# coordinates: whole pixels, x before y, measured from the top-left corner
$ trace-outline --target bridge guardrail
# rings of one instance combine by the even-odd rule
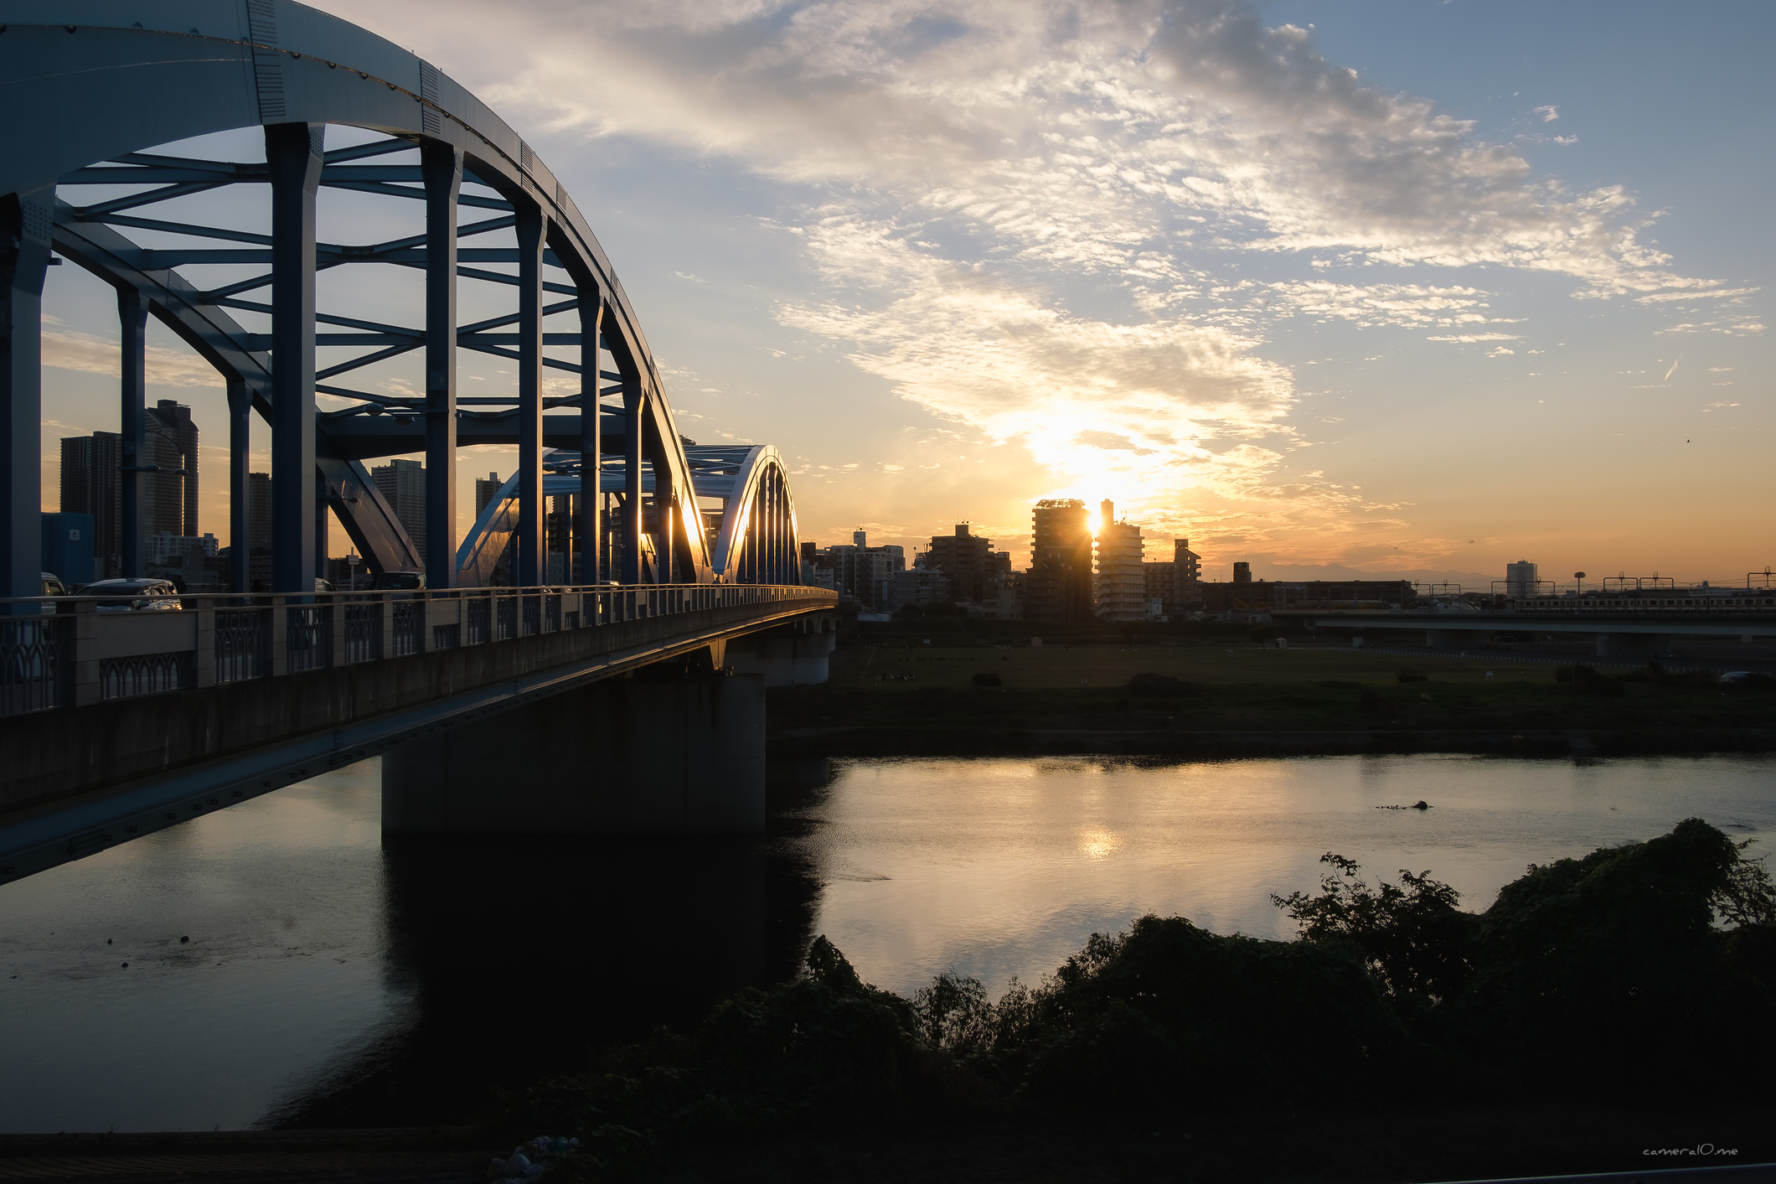
[[[183,612],[99,612],[100,597],[0,599],[0,716],[12,716],[115,699],[282,676],[616,623],[741,606],[799,601],[836,606],[836,594],[824,588],[791,585],[698,584],[570,587],[490,588],[318,593],[305,595],[185,594]]]

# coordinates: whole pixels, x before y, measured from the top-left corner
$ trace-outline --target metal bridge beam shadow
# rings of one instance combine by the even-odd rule
[[[395,746],[382,760],[384,836],[470,834],[565,835],[647,835],[758,834],[765,829],[764,678],[726,675],[706,661],[658,665],[624,680],[596,683],[544,700],[523,711],[504,713]]]

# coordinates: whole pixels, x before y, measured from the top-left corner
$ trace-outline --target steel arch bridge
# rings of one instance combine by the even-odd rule
[[[41,296],[49,264],[67,259],[116,289],[121,336],[121,533],[125,574],[141,575],[146,325],[151,315],[215,368],[228,390],[232,591],[248,588],[247,462],[251,415],[270,425],[272,592],[307,593],[323,562],[329,509],[376,571],[422,571],[433,588],[488,582],[506,545],[513,547],[512,583],[530,587],[547,582],[546,497],[569,497],[569,582],[598,583],[799,583],[796,517],[787,472],[770,446],[699,447],[681,437],[637,315],[579,208],[531,148],[489,108],[432,65],[357,26],[286,0],[0,0],[0,292],[0,452],[7,464],[4,514],[0,514],[0,598],[37,596],[40,567]],[[459,547],[455,531],[457,448],[473,444],[517,445],[518,470]],[[366,460],[422,452],[426,462],[426,528],[423,555],[367,473]],[[326,191],[372,198],[392,213],[365,221],[376,232],[418,206],[424,225],[357,243],[317,238],[317,196]],[[421,272],[420,324],[398,324],[351,306],[367,284],[344,278],[377,266]],[[516,373],[508,392],[459,394],[457,351],[493,355]],[[243,129],[251,151],[153,149]],[[391,364],[423,358],[423,388],[385,378]],[[489,314],[465,318],[458,291],[474,296]]]

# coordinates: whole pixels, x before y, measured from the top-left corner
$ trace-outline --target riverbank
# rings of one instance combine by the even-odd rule
[[[0,1136],[0,1180],[10,1184],[47,1184],[72,1180],[97,1180],[112,1184],[165,1184],[170,1181],[349,1181],[355,1184],[434,1184],[485,1180],[493,1139],[473,1126],[360,1130],[177,1132],[130,1134],[85,1133]]]
[[[1776,751],[1776,697],[1761,688],[1723,687],[1713,674],[1669,674],[1654,666],[1600,672],[1587,666],[1382,654],[1361,650],[1218,644],[935,645],[854,641],[835,652],[828,685],[773,689],[768,712],[770,750],[774,756],[1037,755],[1084,753],[1190,758],[1433,752],[1572,757]]]
[[[530,1098],[540,1124],[579,1132],[583,1154],[563,1164],[567,1180],[1126,1180],[1424,1180],[1769,1163],[1776,1151],[1768,1129],[1769,1080],[1743,1067],[1769,1063],[1776,900],[1768,875],[1722,832],[1692,819],[1659,838],[1529,868],[1482,914],[1459,911],[1451,888],[1424,873],[1370,886],[1352,861],[1329,856],[1320,891],[1272,898],[1302,929],[1288,942],[1215,934],[1178,917],[1143,916],[1122,934],[1097,934],[1038,985],[1013,985],[995,1001],[976,980],[947,974],[902,995],[871,987],[829,941],[817,938],[796,981],[730,998],[699,1024],[617,1052],[589,1076],[552,1082]]]

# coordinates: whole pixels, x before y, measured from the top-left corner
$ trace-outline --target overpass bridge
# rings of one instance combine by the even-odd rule
[[[1726,605],[1703,610],[1607,606],[1556,611],[1467,612],[1308,612],[1276,614],[1304,620],[1317,632],[1342,633],[1352,636],[1420,634],[1427,648],[1466,648],[1503,634],[1591,639],[1598,657],[1639,660],[1663,653],[1675,638],[1732,638],[1748,644],[1776,639],[1775,601],[1751,609]]]
[[[761,823],[762,677],[817,677],[832,595],[800,586],[796,508],[783,458],[768,444],[701,446],[681,434],[637,312],[567,188],[511,126],[437,67],[362,29],[289,0],[0,0],[0,456],[0,879],[379,750],[385,757],[385,824],[391,831],[489,828],[741,829]],[[118,333],[116,504],[118,574],[141,576],[153,461],[145,426],[147,327],[150,317],[214,371],[227,406],[230,595],[187,597],[182,612],[108,614],[78,598],[47,608],[40,595],[43,427],[64,411],[42,374],[44,291],[75,267],[112,289]],[[517,471],[464,535],[457,528],[458,449],[488,443],[515,449]],[[423,575],[425,590],[393,595],[316,594],[335,520],[374,574]],[[424,532],[410,531],[365,468],[367,460],[422,454],[425,466]],[[270,529],[248,520],[253,419],[270,431]],[[470,395],[458,389],[462,357],[497,360]],[[255,588],[252,549],[269,553],[269,580]],[[542,750],[562,764],[527,777]],[[178,473],[194,498],[195,464]]]

